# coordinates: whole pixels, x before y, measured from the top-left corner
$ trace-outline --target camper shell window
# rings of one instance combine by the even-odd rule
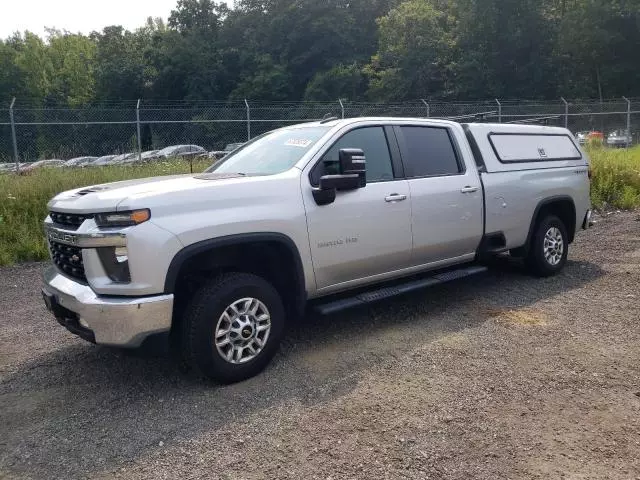
[[[553,161],[582,160],[582,154],[569,135],[563,134],[506,133],[489,133],[488,138],[498,160],[502,163],[544,162]]]

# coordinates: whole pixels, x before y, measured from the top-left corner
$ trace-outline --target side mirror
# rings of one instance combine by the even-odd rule
[[[341,149],[339,152],[339,159],[340,171],[342,175],[355,174],[366,174],[366,159],[364,153],[361,149]]]
[[[326,205],[334,202],[336,197],[336,192],[362,188],[366,186],[366,159],[364,153],[361,149],[341,149],[339,152],[339,166],[340,174],[336,175],[325,175],[319,178],[319,187],[313,189],[313,195],[315,200],[318,205]]]
[[[345,175],[328,175],[320,177],[319,186],[320,190],[336,190],[341,191],[352,190],[360,188],[360,177],[356,174],[347,174]]]

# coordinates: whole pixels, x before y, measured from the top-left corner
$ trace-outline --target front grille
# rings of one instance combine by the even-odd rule
[[[74,246],[70,246],[54,241],[50,240],[49,246],[54,264],[63,272],[72,277],[85,282],[87,281],[82,257],[82,250],[79,248]]]
[[[70,230],[77,230],[80,226],[86,219],[93,218],[93,215],[89,214],[74,214],[54,212],[52,210],[49,214],[54,224],[64,227]]]

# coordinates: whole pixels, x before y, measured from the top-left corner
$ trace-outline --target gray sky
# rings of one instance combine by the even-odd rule
[[[89,33],[94,30],[102,30],[105,26],[114,25],[122,25],[126,28],[131,30],[143,25],[148,16],[161,17],[166,20],[172,9],[177,5],[177,0],[3,0],[0,16],[0,38],[6,38],[16,31],[22,32],[29,30],[44,37],[46,26],[73,32]]]

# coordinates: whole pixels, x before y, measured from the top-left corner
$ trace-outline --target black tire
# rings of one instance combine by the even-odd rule
[[[530,272],[535,275],[541,277],[547,277],[555,275],[563,269],[567,261],[568,249],[568,239],[567,230],[561,219],[554,215],[547,215],[538,222],[533,233],[527,256],[525,260],[527,266]],[[545,238],[548,232],[554,228],[558,230],[562,239],[562,253],[557,263],[547,259],[545,252]]]
[[[280,296],[273,286],[262,278],[255,275],[243,273],[227,273],[204,285],[193,295],[184,312],[183,319],[182,354],[186,363],[217,383],[228,384],[238,382],[254,376],[262,371],[269,363],[277,351],[284,330],[285,312]],[[245,298],[255,298],[264,304],[268,310],[272,327],[261,351],[252,359],[244,363],[232,363],[223,358],[214,343],[214,334],[219,319],[226,309],[235,302]]]

